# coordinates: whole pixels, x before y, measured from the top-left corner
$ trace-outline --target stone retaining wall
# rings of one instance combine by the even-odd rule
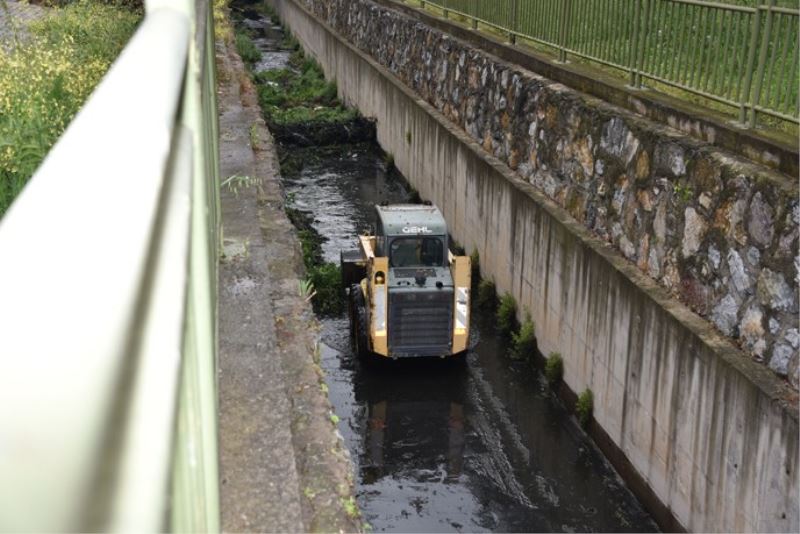
[[[306,6],[352,43],[383,65],[485,148],[569,212],[579,222],[615,247],[631,262],[731,338],[755,358],[798,386],[798,350],[800,343],[798,328],[798,230],[800,211],[796,181],[644,119],[499,60],[397,12],[367,1],[335,0],[304,0]]]

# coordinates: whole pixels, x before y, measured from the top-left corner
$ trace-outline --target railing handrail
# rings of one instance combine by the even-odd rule
[[[187,0],[150,2],[140,27],[0,223],[0,296],[0,321],[3,347],[0,358],[0,531],[114,530],[159,531],[166,529],[218,530],[214,393],[215,314],[216,246],[206,246],[216,237],[216,155],[204,153],[216,146],[212,138],[216,118],[213,90],[213,68],[207,69],[214,46],[197,51],[195,5]],[[197,15],[208,21],[198,42],[207,43],[213,27],[207,2]]]
[[[593,4],[588,0],[497,0],[488,9],[482,0],[413,0],[423,7],[427,4],[439,7],[446,18],[453,14],[466,18],[476,30],[479,22],[506,34],[513,45],[519,37],[549,47],[558,53],[558,60],[564,62],[570,56],[629,73],[632,87],[640,88],[646,79],[738,109],[740,123],[744,126],[755,127],[758,114],[768,115],[788,123],[800,124],[800,108],[797,91],[798,79],[797,30],[800,8],[775,5],[775,0],[754,0],[747,5],[715,0],[614,0]],[[614,37],[598,36],[595,22],[617,29]],[[588,13],[594,14],[591,25],[582,20]],[[690,39],[703,37],[705,43],[692,43]],[[619,18],[620,10],[630,13],[627,18]]]

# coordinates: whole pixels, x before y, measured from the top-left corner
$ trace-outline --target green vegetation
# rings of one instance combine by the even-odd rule
[[[694,191],[691,185],[679,184],[675,184],[674,189],[675,197],[680,201],[684,203],[691,201],[694,195]]]
[[[477,296],[475,300],[475,307],[488,313],[494,313],[497,307],[496,285],[490,280],[481,279],[478,286]]]
[[[269,17],[273,24],[280,24],[281,22],[275,10],[269,5],[264,2],[253,4],[252,8],[261,13]]]
[[[342,285],[341,278],[341,270],[338,264],[330,262],[307,267],[308,278],[315,288],[316,294],[312,301],[315,311],[322,315],[337,315],[341,313],[343,309],[343,301],[341,289]]]
[[[285,36],[283,41],[281,45],[282,48],[290,50],[299,51],[300,47],[299,41],[292,35],[290,31],[285,30]],[[273,19],[273,23],[277,24],[281,21]],[[277,17],[277,15],[274,16]]]
[[[511,294],[505,293],[500,300],[496,315],[498,332],[507,337],[510,337],[518,328],[516,317],[516,304],[515,300]]]
[[[473,277],[480,277],[480,256],[479,252],[477,248],[476,248],[471,252],[470,256],[472,272]]]
[[[131,36],[141,17],[137,10],[95,1],[82,0],[62,8],[53,8],[47,16],[30,24],[28,34],[21,43],[16,36],[4,38],[0,45],[0,217],[5,212],[88,97]]]
[[[560,383],[563,378],[563,360],[561,354],[553,351],[548,357],[545,364],[545,375],[550,386],[554,387]]]
[[[714,94],[737,102],[748,99],[743,84],[746,74],[753,14],[725,16],[724,7],[708,10],[704,6],[669,3],[662,7],[660,17],[649,21],[650,27],[641,29],[647,37],[639,40],[638,55],[630,56],[635,14],[626,2],[590,2],[580,17],[573,9],[567,28],[568,46],[596,59],[583,58],[567,53],[567,61],[585,64],[627,81],[630,77],[631,57],[639,57],[642,71],[685,86],[681,88],[649,79],[642,80],[645,86],[738,118],[738,105],[723,104],[692,90]],[[762,39],[766,28],[765,17],[761,17],[761,26],[754,59],[765,53],[765,66],[759,105],[796,117],[798,112],[798,70],[793,68],[792,48],[784,44],[798,42],[797,18],[788,14],[773,15],[769,40]],[[559,0],[542,0],[521,13],[514,25],[518,32],[536,39],[517,37],[517,43],[554,59],[559,58],[560,34],[551,30],[560,24],[563,14],[561,8],[565,3]],[[478,23],[480,30],[508,40],[508,32],[499,28],[508,27],[513,18],[513,2],[509,0],[490,2],[473,2],[469,0],[427,1],[424,8],[440,16],[446,7],[495,24],[499,27]],[[796,124],[759,112],[759,124],[796,135],[799,130]],[[754,6],[763,0],[725,0],[721,4]],[[449,11],[448,19],[472,26],[473,20]],[[776,0],[776,5],[797,8],[797,0]],[[750,97],[754,96],[758,74],[754,71]],[[584,19],[598,22],[586,27],[582,26]]]
[[[349,517],[354,519],[359,517],[360,513],[356,502],[354,497],[350,495],[350,497],[346,499],[342,498],[342,505],[346,513]]]
[[[256,184],[256,179],[249,176],[233,175],[222,181],[221,187],[226,187],[237,197],[240,189],[245,189]]]
[[[298,230],[298,235],[301,245],[303,260],[306,270],[307,279],[300,284],[300,292],[306,299],[310,298],[315,312],[321,315],[337,315],[342,313],[344,309],[344,302],[342,293],[341,272],[340,268],[337,264],[323,261],[322,246],[323,239],[311,225],[311,217],[307,214],[287,205],[286,211],[288,218]]]
[[[335,83],[326,81],[322,70],[314,60],[306,58],[301,50],[297,50],[291,55],[289,68],[258,72],[254,76],[257,85],[259,101],[268,123],[286,126],[295,124],[344,122],[355,119],[358,115],[357,111],[345,108],[337,99],[337,88]]]
[[[575,408],[578,419],[583,428],[587,427],[592,417],[593,411],[593,392],[587,387],[578,397]]]
[[[255,150],[259,148],[260,140],[259,138],[257,124],[254,123],[250,126],[249,131],[249,136],[251,148]]]
[[[214,0],[213,5],[214,30],[215,36],[215,40],[227,43],[229,42],[233,34],[233,30],[227,13],[227,5],[229,0]]]
[[[247,64],[251,66],[262,59],[262,55],[253,42],[250,36],[246,33],[237,31],[235,35],[235,43],[237,52],[243,61]]]
[[[517,332],[512,332],[512,356],[517,359],[529,360],[534,357],[536,349],[535,326],[531,318],[530,313],[526,312],[525,319]]]

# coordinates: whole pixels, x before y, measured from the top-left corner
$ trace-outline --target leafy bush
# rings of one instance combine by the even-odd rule
[[[557,385],[563,378],[563,360],[560,353],[553,352],[549,355],[545,364],[545,375],[550,386],[553,387]]]
[[[512,333],[512,356],[518,359],[528,359],[533,357],[536,349],[535,326],[529,313],[526,313],[526,317],[518,332]]]
[[[24,43],[0,43],[0,216],[4,213],[104,75],[132,34],[141,18],[140,14],[127,8],[97,2],[81,1],[51,11],[42,19],[31,23]]]
[[[252,64],[256,63],[262,59],[262,54],[255,45],[249,35],[241,32],[237,32],[235,38],[235,43],[237,52],[243,61],[248,64]]]
[[[497,326],[500,333],[505,336],[510,336],[513,332],[517,331],[516,308],[516,303],[512,295],[506,293],[501,297],[497,311],[496,317],[497,319]]]
[[[586,428],[591,420],[593,412],[593,393],[588,387],[579,395],[575,407],[577,416],[582,427]]]
[[[490,280],[480,280],[478,286],[477,297],[475,301],[475,304],[477,308],[484,311],[493,313],[496,309],[497,305],[497,300],[495,284]]]

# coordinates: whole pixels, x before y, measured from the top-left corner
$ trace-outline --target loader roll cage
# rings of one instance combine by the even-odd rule
[[[433,237],[409,236],[407,237],[397,237],[392,239],[389,246],[390,267],[440,267],[444,266],[444,240],[440,237]]]

